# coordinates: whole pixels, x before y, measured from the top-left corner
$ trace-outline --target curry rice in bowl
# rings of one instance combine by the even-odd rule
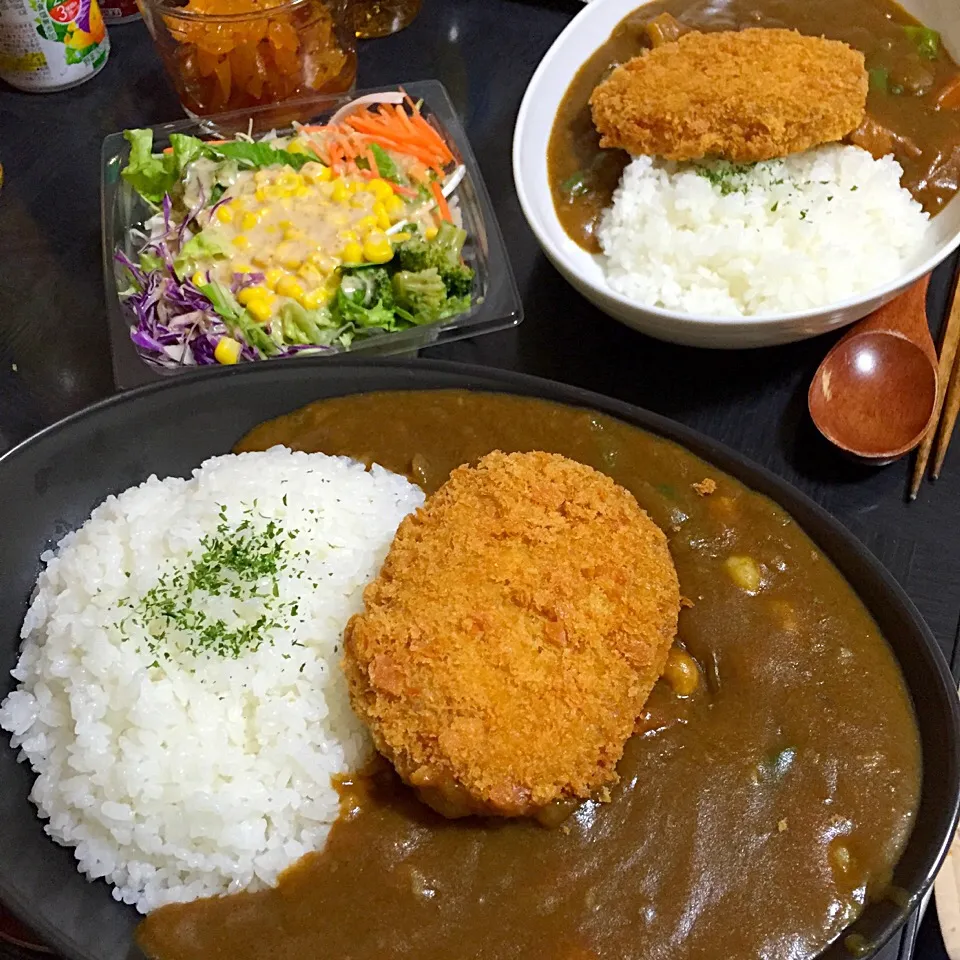
[[[483,957],[647,958],[666,942],[675,958],[872,954],[923,895],[956,824],[958,706],[935,642],[894,582],[841,527],[788,486],[694,433],[610,400],[528,378],[436,363],[405,364],[336,365],[318,382],[316,365],[301,360],[162,385],[114,399],[40,435],[0,461],[3,480],[23,493],[4,515],[0,557],[8,670],[1,720],[39,778],[9,749],[0,750],[0,895],[68,956],[102,960],[126,958],[139,914],[119,898],[151,910],[135,937],[158,960],[313,956],[318,942],[338,956],[445,959],[459,957],[466,937]],[[452,799],[508,816],[494,828],[477,816],[454,823],[428,810],[387,764],[362,766],[371,753],[365,725],[404,778],[435,806]]]
[[[960,243],[960,89],[951,87],[960,73],[960,13],[937,0],[911,0],[902,9],[888,0],[818,0],[800,5],[783,0],[728,0],[720,4],[689,0],[593,0],[562,33],[535,72],[521,108],[514,137],[514,175],[523,210],[546,254],[569,282],[604,312],[643,332],[680,343],[729,348],[767,345],[806,338],[850,323],[877,308],[935,266]],[[628,167],[625,151],[600,148],[594,121],[605,105],[587,102],[614,67],[647,51],[653,33],[669,43],[675,22],[708,35],[670,46],[676,69],[687,75],[696,56],[730,56],[728,47],[758,33],[768,49],[752,56],[776,56],[768,66],[795,101],[804,88],[785,66],[792,59],[864,55],[869,88],[865,123],[851,144],[783,142],[754,166],[713,159],[683,162],[639,155]],[[669,86],[646,67],[669,127],[667,146],[656,136],[657,102],[646,92],[641,105],[654,118],[646,143],[627,142],[636,151],[665,154],[690,131],[701,133],[708,120],[695,111],[673,124]],[[818,117],[823,141],[839,134],[825,106]],[[608,97],[607,122],[630,111],[631,103]],[[785,96],[772,104],[787,117],[799,108]],[[814,44],[813,53],[792,50],[800,44]],[[850,45],[823,44],[821,36]],[[631,116],[640,128],[650,118]],[[720,30],[732,41],[708,36]],[[783,35],[784,27],[806,36]]]

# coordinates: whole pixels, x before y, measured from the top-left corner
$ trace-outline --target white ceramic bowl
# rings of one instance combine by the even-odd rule
[[[547,177],[547,145],[557,109],[573,77],[589,56],[608,39],[613,28],[630,12],[646,5],[651,0],[594,0],[573,18],[546,54],[532,78],[522,102],[514,134],[513,159],[515,183],[523,211],[546,255],[563,275],[583,295],[605,313],[631,327],[655,337],[682,344],[718,348],[754,347],[797,341],[850,324],[873,311],[937,265],[960,244],[960,194],[933,219],[927,245],[906,273],[867,293],[823,308],[760,318],[721,318],[699,314],[686,314],[639,304],[613,291],[606,282],[599,257],[586,252],[565,233],[555,213]],[[955,60],[960,60],[960,4],[955,0],[898,0],[904,8],[922,22],[940,32],[945,45]]]

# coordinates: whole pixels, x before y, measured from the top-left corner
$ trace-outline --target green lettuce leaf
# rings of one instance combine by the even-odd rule
[[[207,145],[200,139],[182,134],[171,134],[169,138],[173,153],[173,161],[175,170],[178,175],[182,175],[189,163],[205,154]]]
[[[206,145],[210,155],[220,159],[232,159],[249,168],[257,168],[275,165],[286,165],[298,170],[307,162],[318,162],[319,158],[313,154],[300,154],[278,149],[267,143],[243,141],[232,141],[222,144]]]
[[[271,338],[253,319],[247,311],[243,309],[233,296],[231,292],[216,282],[199,286],[200,291],[209,299],[215,311],[225,321],[232,331],[263,355],[271,355],[277,352],[277,346]]]
[[[140,269],[145,273],[151,273],[156,270],[160,269],[163,265],[163,261],[158,255],[145,252],[140,254],[139,261]]]
[[[397,183],[402,183],[402,180],[399,169],[396,164],[387,152],[382,147],[375,143],[371,143],[370,148],[376,163],[381,178]]]
[[[124,131],[124,136],[130,144],[130,159],[120,175],[145,199],[159,205],[164,197],[176,181],[178,175],[174,154],[152,154],[153,133],[148,129],[134,129]]]
[[[177,276],[181,280],[198,268],[202,262],[227,256],[230,251],[229,245],[225,237],[217,231],[208,227],[195,235],[184,244],[174,261],[174,270]]]

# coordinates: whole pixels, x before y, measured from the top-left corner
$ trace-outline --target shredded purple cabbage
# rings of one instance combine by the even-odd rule
[[[138,253],[157,259],[161,266],[146,271],[121,250],[115,251],[115,261],[129,277],[133,286],[121,295],[132,313],[134,322],[130,329],[131,340],[147,361],[164,367],[216,365],[215,350],[221,338],[229,335],[241,343],[240,359],[247,362],[262,359],[261,353],[247,342],[239,331],[229,326],[216,311],[211,301],[190,278],[182,280],[177,277],[174,267],[176,253],[190,237],[189,226],[195,223],[204,207],[205,198],[202,186],[199,201],[179,224],[174,221],[172,198],[167,193],[162,202],[163,233],[145,242]],[[274,357],[292,357],[306,352],[337,353],[339,348],[333,346],[297,344],[280,347]],[[262,272],[232,274],[230,289],[234,295],[246,287],[264,283],[266,278]],[[211,280],[209,270],[204,278],[208,284]]]

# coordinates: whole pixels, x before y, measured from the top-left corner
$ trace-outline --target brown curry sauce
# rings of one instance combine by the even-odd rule
[[[137,939],[148,954],[167,960],[330,958],[334,960],[702,960],[813,956],[857,915],[866,899],[883,897],[913,823],[919,796],[921,751],[910,699],[894,658],[866,610],[833,566],[779,507],[670,442],[592,412],[511,396],[442,391],[366,395],[323,401],[255,429],[237,449],[264,449],[275,444],[376,461],[434,491],[454,467],[495,449],[556,451],[595,466],[628,488],[669,537],[683,592],[694,604],[680,614],[680,641],[699,662],[704,680],[690,698],[679,698],[661,681],[618,768],[621,778],[610,803],[586,803],[558,830],[525,821],[446,821],[420,804],[387,768],[343,785],[342,813],[321,853],[308,855],[282,876],[278,889],[159,908],[142,923]],[[753,596],[734,584],[723,566],[728,556],[748,556],[761,566],[763,587]],[[703,497],[691,486],[709,477],[717,490]]]
[[[864,53],[872,77],[866,115],[891,137],[879,136],[876,128],[859,142],[877,157],[892,151],[904,170],[903,184],[931,215],[936,214],[960,187],[960,94],[953,109],[941,107],[938,101],[960,74],[960,69],[940,44],[935,57],[928,59],[919,53],[917,41],[903,29],[921,25],[892,0],[658,0],[636,10],[617,25],[608,41],[591,56],[574,78],[557,112],[548,147],[548,175],[557,215],[569,236],[590,252],[601,251],[595,233],[601,213],[609,204],[629,156],[621,150],[601,150],[588,103],[593,91],[613,67],[643,53],[649,47],[647,25],[657,16],[668,12],[684,27],[700,31],[739,30],[747,27],[794,28],[805,34],[841,40]]]

